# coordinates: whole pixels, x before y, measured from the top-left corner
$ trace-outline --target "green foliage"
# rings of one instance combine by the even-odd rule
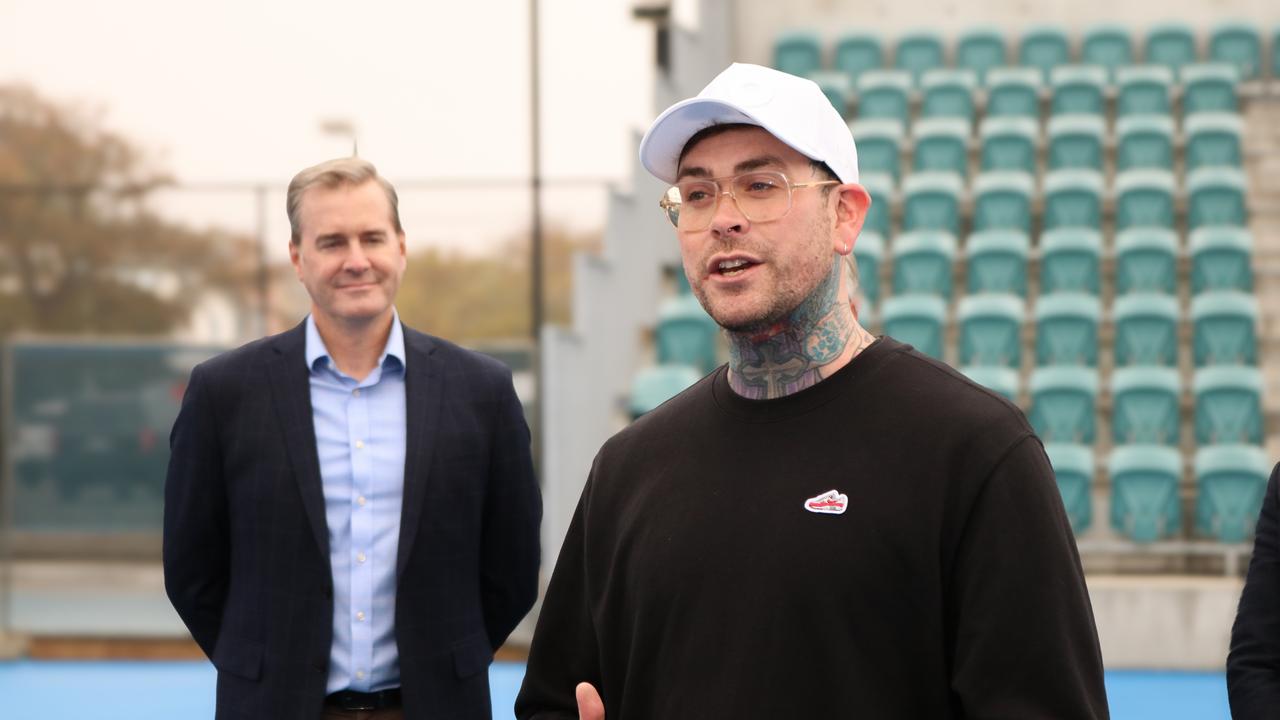
[[[127,139],[102,129],[91,115],[75,108],[59,105],[22,86],[0,85],[0,334],[16,332],[165,334],[181,324],[203,291],[216,288],[242,295],[251,277],[252,239],[217,231],[197,232],[158,217],[147,204],[148,193],[171,182],[164,174],[148,166],[139,149]]]
[[[458,342],[529,336],[531,315],[529,242],[527,237],[516,237],[507,241],[497,252],[480,256],[430,249],[410,254],[407,269],[396,303],[402,319],[411,326]],[[600,242],[597,235],[575,235],[555,227],[544,230],[544,263],[545,321],[562,325],[569,322],[572,289],[571,266],[574,252],[595,250]]]

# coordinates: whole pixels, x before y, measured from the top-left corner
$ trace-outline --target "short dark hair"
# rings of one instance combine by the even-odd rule
[[[685,156],[698,144],[705,140],[732,130],[760,127],[756,125],[745,123],[716,123],[703,128],[690,137],[682,149],[678,158],[677,167],[682,163]],[[824,180],[840,180],[825,161],[810,159],[810,166],[814,173]],[[832,186],[822,186],[824,196],[828,194]]]

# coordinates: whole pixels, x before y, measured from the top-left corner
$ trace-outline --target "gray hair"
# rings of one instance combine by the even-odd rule
[[[316,186],[332,189],[337,187],[360,185],[371,180],[376,181],[385,193],[389,203],[392,222],[397,233],[403,234],[398,208],[398,195],[391,183],[377,173],[375,166],[367,160],[354,156],[330,160],[302,170],[289,183],[286,199],[286,209],[291,228],[291,241],[296,244],[301,240],[300,204],[306,191]]]

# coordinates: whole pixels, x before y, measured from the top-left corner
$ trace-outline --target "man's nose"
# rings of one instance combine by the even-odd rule
[[[363,272],[368,269],[370,265],[368,257],[358,239],[349,245],[349,249],[344,264],[344,269],[350,272],[357,273]]]
[[[739,234],[746,232],[749,227],[750,221],[742,212],[736,200],[727,189],[720,193],[710,228],[712,232],[718,236],[732,233]]]

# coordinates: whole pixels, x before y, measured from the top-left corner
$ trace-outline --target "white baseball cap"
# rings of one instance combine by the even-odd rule
[[[669,183],[675,183],[681,153],[691,137],[708,126],[720,124],[746,124],[759,126],[808,158],[824,162],[843,183],[856,183],[859,179],[855,141],[845,120],[813,81],[757,65],[734,63],[716,77],[695,97],[678,102],[667,109],[653,122],[640,143],[640,161],[651,174]]]

